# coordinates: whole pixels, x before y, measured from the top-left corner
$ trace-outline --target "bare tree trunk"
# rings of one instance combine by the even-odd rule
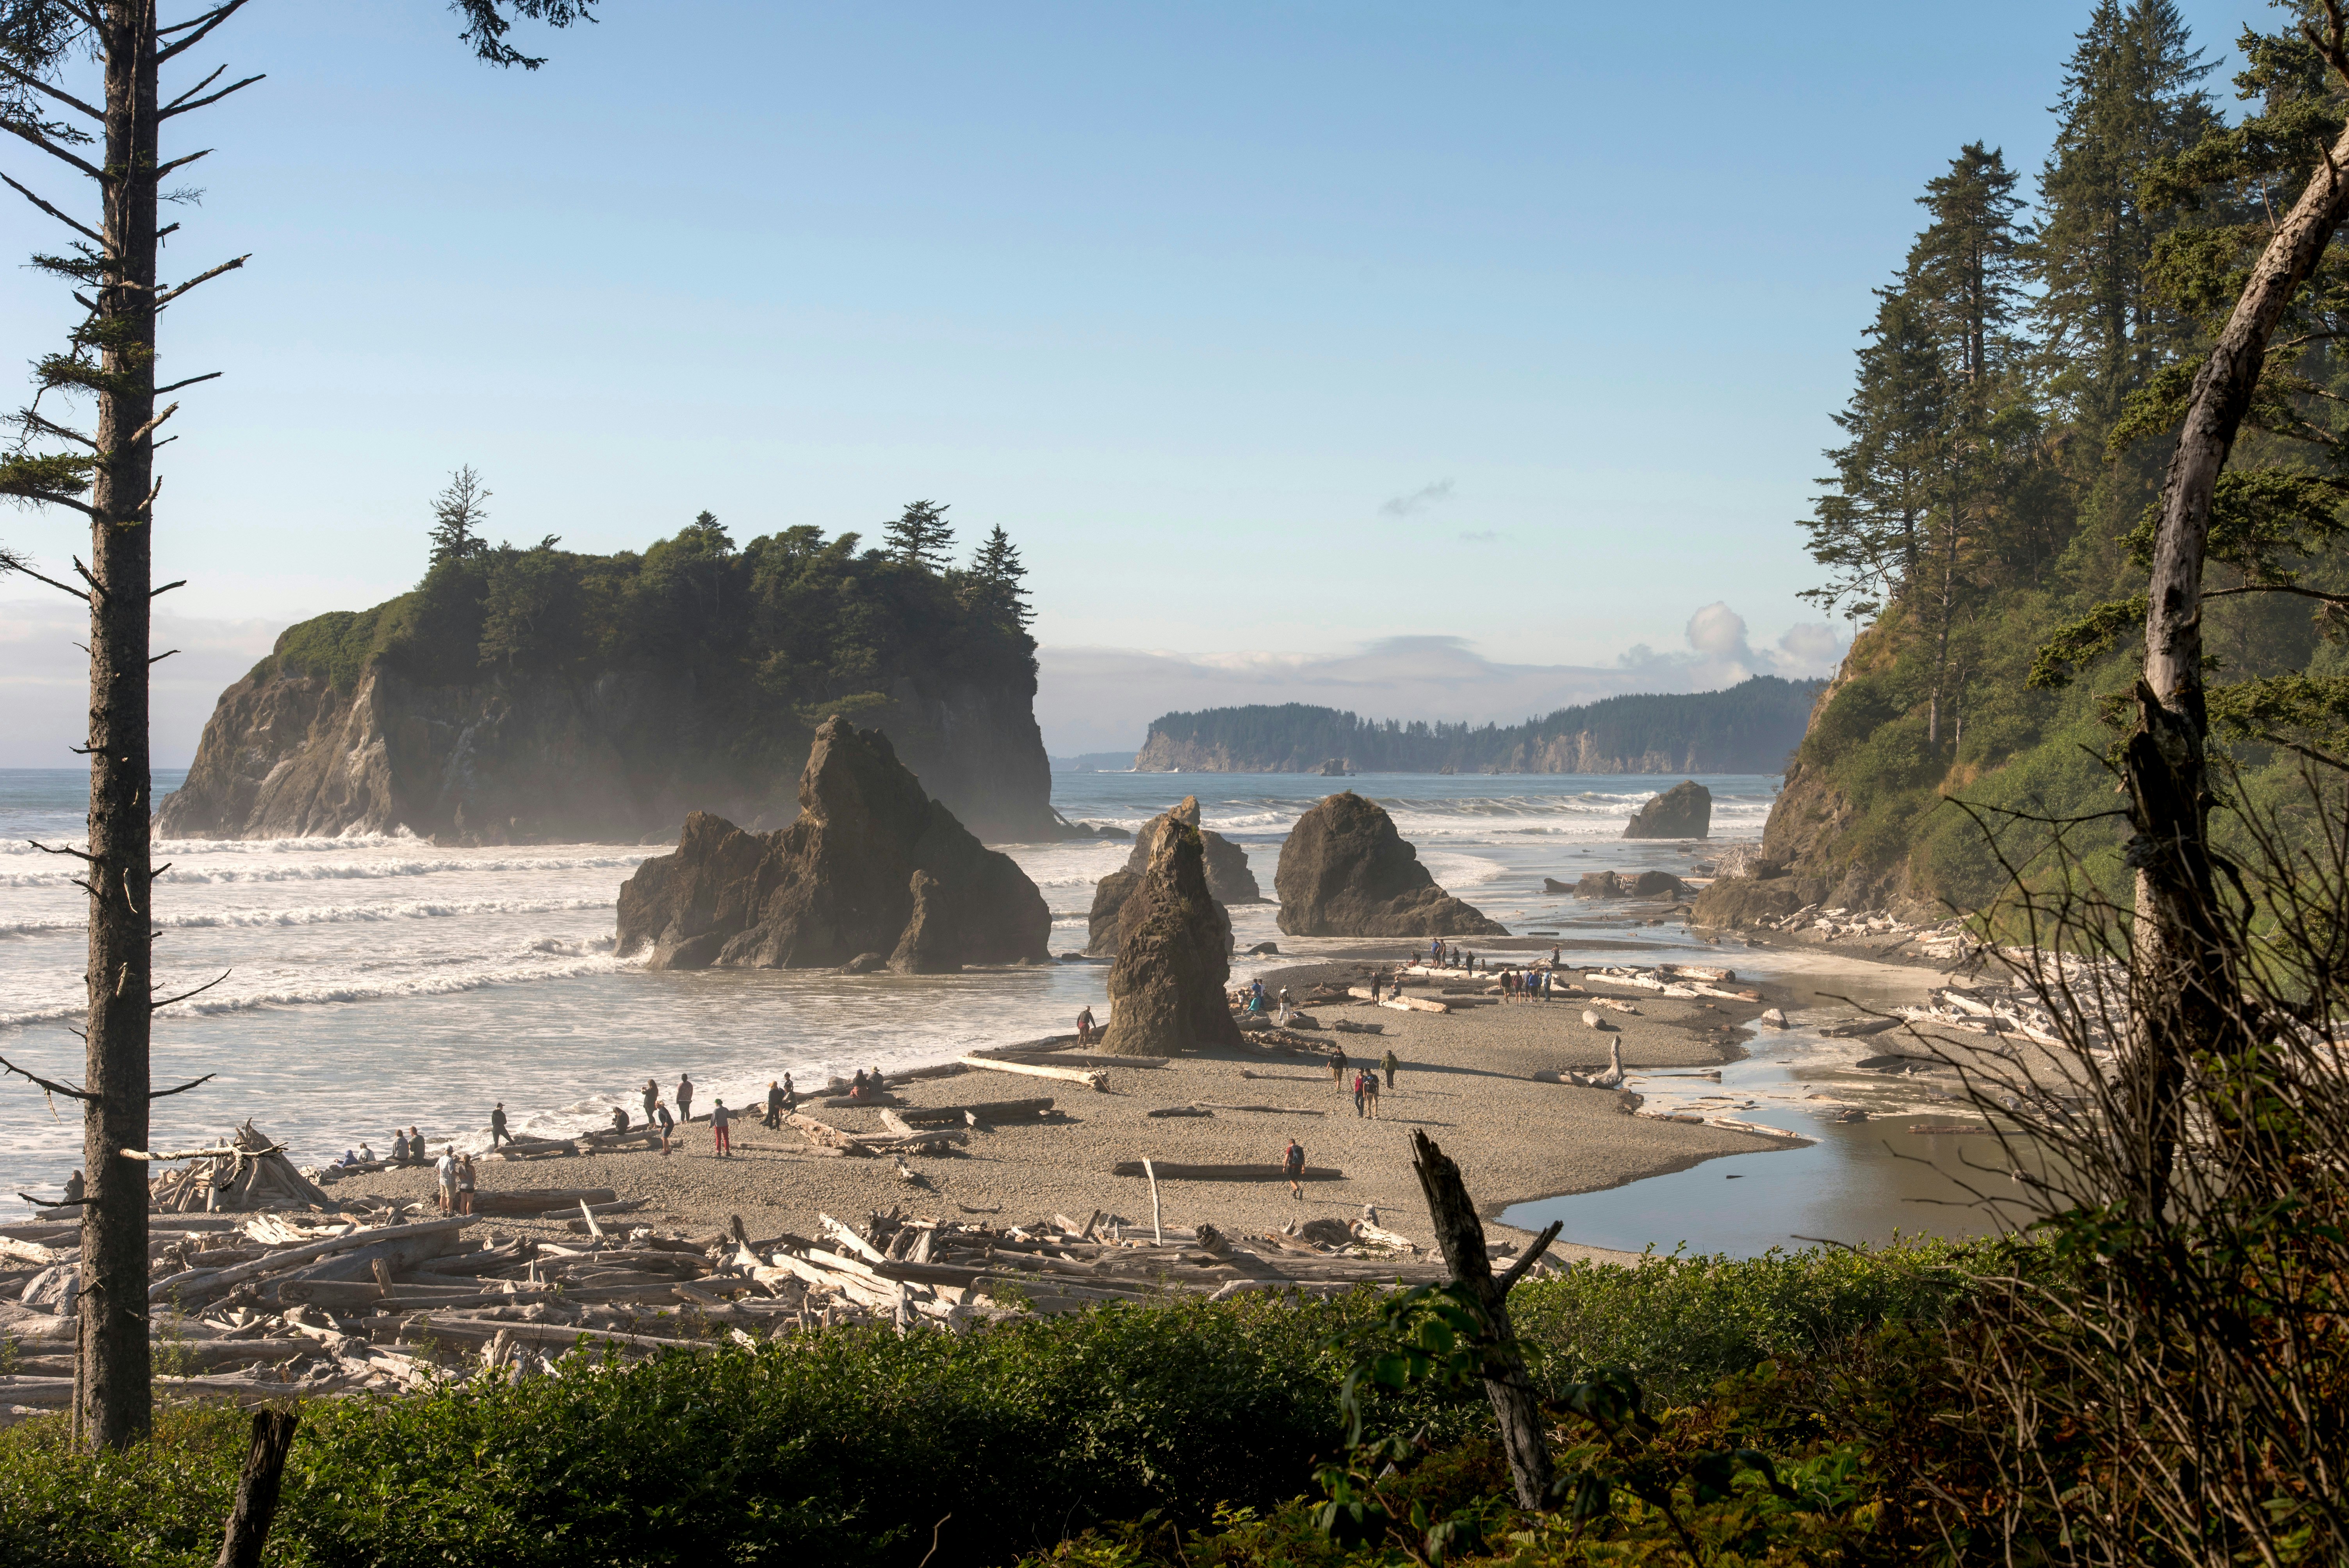
[[[2124,767],[2135,833],[2127,855],[2137,872],[2134,944],[2142,995],[2131,998],[2132,1032],[2125,1071],[2147,1218],[2158,1218],[2168,1202],[2183,1062],[2213,1037],[2231,991],[2232,953],[2212,916],[2214,866],[2208,840],[2207,717],[2202,674],[2202,579],[2215,487],[2256,387],[2273,330],[2349,211],[2349,135],[2344,131],[2275,231],[2194,383],[2180,434],[2165,478],[2148,595],[2145,671],[2137,691],[2140,722],[2126,746]],[[2340,6],[2328,0],[2329,36],[2315,39],[2336,75],[2349,80]]]
[[[300,1420],[292,1410],[264,1409],[254,1412],[250,1441],[216,1568],[257,1568],[278,1503],[283,1470]]]
[[[1494,1278],[1481,1222],[1455,1163],[1422,1131],[1413,1131],[1414,1166],[1429,1207],[1433,1228],[1455,1284],[1464,1286],[1485,1312],[1493,1337],[1485,1353],[1485,1378],[1520,1506],[1531,1511],[1548,1507],[1552,1469],[1541,1415],[1506,1308],[1506,1294],[1516,1274],[1504,1283]],[[1557,1233],[1553,1225],[1541,1245]],[[1538,1248],[1526,1253],[1528,1264]]]
[[[101,183],[109,272],[97,284],[97,335],[107,379],[98,395],[90,571],[90,624],[88,1008],[84,1157],[90,1202],[84,1208],[80,1307],[88,1320],[83,1418],[93,1442],[118,1449],[143,1436],[151,1421],[152,1370],[147,1321],[148,1177],[145,1163],[120,1159],[120,1150],[148,1147],[151,988],[149,676],[156,263],[157,30],[154,0],[115,0],[104,9],[106,179]]]

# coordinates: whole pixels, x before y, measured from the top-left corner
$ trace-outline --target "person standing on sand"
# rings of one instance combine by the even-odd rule
[[[730,1116],[721,1098],[714,1102],[711,1116],[715,1151],[718,1157],[724,1158],[730,1157]]]
[[[671,1152],[671,1141],[676,1123],[666,1104],[656,1099],[652,1106],[652,1118],[659,1127],[661,1138],[661,1153],[667,1158]]]
[[[782,1084],[783,1109],[787,1115],[796,1109],[796,1092],[792,1076],[788,1072],[783,1076]]]
[[[656,1106],[661,1101],[656,1080],[648,1078],[641,1092],[641,1100],[645,1119],[648,1122],[654,1119]]]
[[[1093,1042],[1095,1025],[1092,1009],[1089,1005],[1081,1009],[1076,1019],[1078,1041],[1081,1047],[1090,1047]]]
[[[1347,1058],[1341,1046],[1333,1046],[1331,1059],[1332,1080],[1342,1088],[1345,1079]]]
[[[1352,1077],[1352,1092],[1357,1118],[1361,1119],[1364,1116],[1365,1096],[1364,1081],[1367,1075],[1358,1069]]]
[[[1293,1198],[1302,1201],[1301,1180],[1305,1159],[1302,1148],[1292,1136],[1284,1153],[1283,1167]]]
[[[491,1119],[491,1130],[493,1152],[504,1142],[513,1141],[508,1129],[506,1113],[502,1101],[495,1103]]]
[[[1362,1075],[1362,1100],[1367,1109],[1366,1113],[1369,1119],[1379,1119],[1379,1096],[1381,1091],[1378,1075],[1373,1071],[1365,1071]]]
[[[476,1180],[474,1164],[471,1153],[466,1153],[458,1160],[456,1171],[457,1191],[456,1213],[462,1215],[472,1214]]]
[[[440,1206],[444,1214],[454,1213],[457,1174],[457,1166],[453,1145],[448,1145],[437,1165]]]
[[[688,1075],[681,1073],[676,1093],[677,1115],[679,1121],[688,1123],[692,1119],[690,1106],[694,1092],[694,1087]]]
[[[783,1094],[779,1082],[771,1079],[766,1103],[766,1111],[762,1124],[771,1129],[780,1129],[783,1101]]]
[[[1400,1064],[1395,1053],[1391,1047],[1385,1052],[1380,1064],[1384,1073],[1386,1088],[1392,1088],[1395,1085],[1395,1076]]]

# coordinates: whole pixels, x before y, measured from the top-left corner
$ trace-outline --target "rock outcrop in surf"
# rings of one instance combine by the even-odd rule
[[[676,851],[644,862],[619,892],[616,950],[623,957],[649,948],[648,968],[837,967],[868,953],[888,953],[900,972],[937,973],[968,965],[1046,960],[1050,914],[1039,891],[1009,857],[984,848],[944,805],[928,798],[880,731],[858,729],[836,715],[821,725],[799,785],[800,817],[789,827],[769,834],[748,832],[706,811],[688,816]]]
[[[1228,916],[1209,891],[1201,830],[1192,824],[1174,820],[1152,838],[1152,852],[1136,887],[1122,906],[1119,952],[1107,983],[1112,1015],[1100,1048],[1112,1055],[1151,1056],[1242,1043],[1223,989],[1229,976],[1230,929]]]
[[[1708,789],[1693,780],[1686,780],[1650,799],[1629,823],[1622,836],[1627,839],[1702,839],[1708,836],[1712,799]]]
[[[1381,807],[1350,790],[1327,797],[1299,818],[1282,851],[1275,879],[1280,903],[1278,927],[1286,934],[1306,936],[1426,936],[1507,935],[1506,929],[1437,885]]]
[[[1123,869],[1108,874],[1097,885],[1088,922],[1088,954],[1114,957],[1120,947],[1123,909],[1141,886],[1159,837],[1170,824],[1177,823],[1198,830],[1202,844],[1207,891],[1220,905],[1261,902],[1262,894],[1244,850],[1223,836],[1200,828],[1200,807],[1195,796],[1188,796],[1176,807],[1150,820],[1135,836],[1135,844]]]

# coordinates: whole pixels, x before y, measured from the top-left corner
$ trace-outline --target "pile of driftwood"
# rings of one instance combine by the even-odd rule
[[[1019,1226],[876,1213],[858,1227],[819,1214],[817,1236],[750,1237],[738,1218],[730,1235],[694,1239],[626,1225],[610,1206],[574,1202],[576,1242],[487,1236],[481,1216],[419,1217],[412,1207],[370,1215],[157,1217],[150,1297],[159,1395],[242,1401],[411,1389],[439,1377],[536,1374],[574,1346],[634,1356],[759,1340],[781,1332],[849,1322],[926,1323],[947,1328],[1102,1305],[1271,1291],[1326,1295],[1361,1286],[1442,1281],[1444,1264],[1368,1212],[1351,1225],[1319,1218],[1284,1233],[1226,1236],[1212,1227],[1140,1226],[1098,1212],[1081,1223],[1061,1215]],[[22,1302],[0,1305],[0,1337],[13,1346],[0,1385],[0,1425],[71,1403],[76,1354],[78,1231],[57,1223],[0,1227],[0,1284],[23,1281]],[[510,1202],[556,1195],[503,1193]]]
[[[831,1322],[863,1318],[909,1325],[925,1319],[952,1329],[1021,1313],[1057,1314],[1108,1303],[1192,1297],[1223,1300],[1250,1291],[1340,1293],[1366,1284],[1438,1283],[1447,1277],[1443,1263],[1369,1216],[1350,1226],[1320,1219],[1287,1233],[1224,1235],[1215,1228],[1139,1225],[1097,1212],[1081,1223],[1067,1216],[1003,1228],[951,1221],[901,1218],[894,1210],[858,1229],[820,1215],[821,1239],[784,1237],[756,1243],[739,1239],[733,1264],[741,1276],[770,1289],[802,1288],[809,1313],[820,1300]]]
[[[223,1140],[217,1154],[179,1164],[157,1179],[150,1187],[150,1208],[160,1213],[241,1212],[329,1204],[326,1192],[286,1159],[282,1147],[255,1130],[250,1119]]]

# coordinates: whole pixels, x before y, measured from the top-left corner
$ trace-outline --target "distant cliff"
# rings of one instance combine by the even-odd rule
[[[885,732],[926,789],[984,840],[1009,841],[1057,838],[1048,763],[1033,713],[1034,651],[1009,597],[970,574],[935,573],[805,528],[758,539],[740,550],[708,518],[644,552],[601,556],[508,547],[449,555],[415,592],[362,613],[336,612],[288,629],[271,654],[219,699],[183,787],[162,803],[157,831],[168,837],[250,838],[398,830],[461,842],[671,841],[688,811],[705,810],[758,830],[788,823],[815,727],[834,711]]]
[[[1305,705],[1259,706],[1167,714],[1154,723],[1133,766],[1137,771],[1309,772],[1334,759],[1354,772],[1565,773],[1574,774],[1772,773],[1781,771],[1803,736],[1809,708],[1822,683],[1757,676],[1727,690],[1695,694],[1642,694],[1612,697],[1509,727],[1365,720],[1352,713]]]

